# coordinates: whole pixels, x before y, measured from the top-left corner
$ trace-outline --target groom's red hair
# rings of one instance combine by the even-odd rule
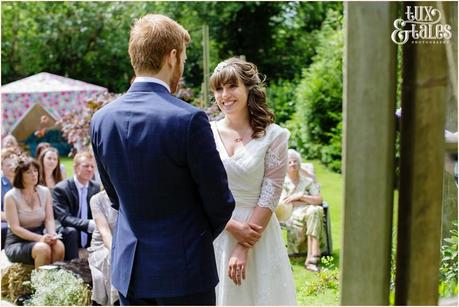
[[[148,14],[135,22],[131,30],[129,44],[129,52],[132,65],[137,76],[143,73],[156,73],[161,70],[165,56],[173,49],[177,49],[177,55],[180,55],[184,46],[190,42],[190,34],[181,25],[167,16],[156,14]]]

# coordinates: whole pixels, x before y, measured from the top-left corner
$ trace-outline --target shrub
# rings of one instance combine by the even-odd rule
[[[457,229],[458,225],[457,221],[453,222],[454,227],[450,231],[451,237],[445,238],[441,248],[440,278],[440,284],[439,291],[440,296],[457,296],[458,292],[458,231]]]
[[[330,168],[335,171],[341,171],[341,143],[342,121],[342,70],[343,48],[343,36],[342,17],[339,12],[329,10],[326,18],[320,30],[316,34],[318,43],[317,52],[313,59],[313,63],[303,71],[303,76],[295,91],[296,111],[295,116],[287,124],[291,131],[296,131],[292,135],[290,145],[300,151],[308,159],[319,159]]]
[[[270,84],[267,89],[268,101],[269,105],[275,114],[276,118],[276,123],[279,124],[285,123],[286,121],[290,119],[295,111],[295,91],[296,85],[294,81],[285,80],[279,79],[274,83]]]
[[[94,113],[103,106],[118,98],[121,94],[106,93],[95,96],[86,102],[86,106],[83,110],[67,112],[56,124],[61,130],[64,137],[69,144],[73,146],[73,153],[89,149],[90,143],[90,121]]]
[[[31,280],[31,286],[34,292],[29,300],[25,302],[26,305],[53,306],[60,305],[69,306],[79,306],[90,305],[91,301],[91,291],[88,285],[84,283],[82,279],[75,276],[75,274],[63,269],[56,269],[52,270],[36,270],[32,271]]]

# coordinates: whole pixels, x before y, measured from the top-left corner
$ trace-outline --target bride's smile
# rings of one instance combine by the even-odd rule
[[[246,87],[239,78],[237,84],[231,84],[231,83],[219,86],[214,93],[216,101],[219,107],[224,114],[232,114],[242,112],[248,112],[247,101],[248,96],[248,92]]]

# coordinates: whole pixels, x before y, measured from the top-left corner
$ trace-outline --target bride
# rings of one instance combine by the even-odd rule
[[[254,64],[235,58],[231,58],[220,63],[215,69],[210,79],[210,85],[218,105],[225,117],[217,122],[211,122],[211,126],[219,153],[227,173],[230,188],[236,201],[236,206],[231,219],[227,224],[225,230],[214,242],[217,266],[220,281],[216,289],[217,305],[296,305],[295,286],[287,252],[281,234],[279,223],[273,212],[279,201],[287,168],[287,154],[289,131],[273,123],[274,115],[267,105],[263,82]]]

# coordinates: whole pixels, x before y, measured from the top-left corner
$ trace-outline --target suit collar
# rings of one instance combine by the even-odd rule
[[[85,185],[82,184],[78,179],[76,175],[74,175],[73,179],[76,186],[78,190],[79,190],[84,187],[88,188],[89,184],[89,182]]]
[[[166,93],[170,95],[170,93],[166,87],[157,83],[149,82],[135,82],[133,83],[132,83],[128,91],[129,92],[157,92]]]

